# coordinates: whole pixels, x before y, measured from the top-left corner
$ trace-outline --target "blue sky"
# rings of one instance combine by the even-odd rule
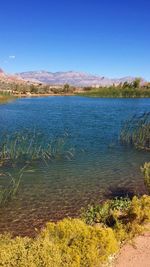
[[[24,1],[18,0],[6,0],[0,2],[0,66],[7,72],[13,73],[18,72],[32,70],[66,71],[70,70],[83,71],[110,77],[135,76],[142,76],[150,80],[150,0],[144,0],[71,0],[42,0],[28,0]]]

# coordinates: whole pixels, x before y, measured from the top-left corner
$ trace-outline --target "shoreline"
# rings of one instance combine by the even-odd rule
[[[12,94],[4,96],[0,94],[0,101],[10,100],[13,99],[18,98],[22,98],[43,97],[58,96],[73,96],[82,97],[98,99],[150,99],[150,97],[148,96],[137,96],[139,97],[133,96],[128,97],[120,96],[105,96],[91,95],[85,94],[81,92],[77,92],[73,93],[65,93],[67,94],[60,93],[56,94],[54,93],[48,94],[50,93],[31,94]]]
[[[13,96],[20,98],[25,97],[29,98],[27,97],[31,98],[30,97],[32,98],[33,97],[42,97],[46,96],[44,97],[53,96],[75,96],[75,94],[13,94]]]
[[[46,94],[48,93],[44,94],[45,93],[41,94],[42,93],[38,94],[14,94],[11,96],[17,97],[15,98],[20,98],[27,97],[25,98],[40,97],[59,96],[75,96],[82,97],[102,99],[106,98],[107,99],[150,99],[150,97],[148,96],[137,96],[139,97],[132,96],[128,97],[118,96],[101,96],[89,95],[79,92],[81,93],[77,92],[76,93],[60,94],[62,93],[54,94],[55,93],[51,94]]]

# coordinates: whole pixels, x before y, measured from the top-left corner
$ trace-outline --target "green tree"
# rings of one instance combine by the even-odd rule
[[[38,89],[36,85],[35,87],[32,83],[30,86],[30,93],[36,93],[34,94],[38,93]]]
[[[141,79],[140,78],[136,78],[133,83],[133,87],[136,88],[140,88]]]
[[[65,84],[63,89],[64,91],[64,93],[68,93],[70,88],[69,84]]]
[[[123,88],[129,88],[130,86],[130,85],[126,80],[123,84]]]

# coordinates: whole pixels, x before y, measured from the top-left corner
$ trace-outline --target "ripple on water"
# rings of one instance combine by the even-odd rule
[[[0,106],[0,133],[6,131],[11,133],[24,128],[31,129],[37,128],[45,136],[61,136],[66,130],[69,134],[68,139],[68,143],[76,149],[75,157],[71,160],[64,160],[51,162],[48,166],[44,164],[38,164],[35,168],[34,173],[27,173],[23,176],[18,193],[15,198],[0,209],[0,232],[10,231],[15,234],[26,235],[33,235],[36,233],[35,228],[41,228],[48,221],[56,221],[66,216],[70,216],[74,217],[78,215],[81,207],[86,206],[90,203],[96,202],[100,202],[110,197],[115,197],[116,195],[139,194],[145,192],[143,178],[140,172],[140,166],[146,161],[150,159],[149,153],[147,153],[130,148],[123,147],[118,140],[119,133],[124,121],[131,115],[150,110],[150,99],[94,99],[75,97],[52,97],[54,98],[28,99],[22,99],[4,106]],[[0,177],[0,185],[2,185],[4,177]]]

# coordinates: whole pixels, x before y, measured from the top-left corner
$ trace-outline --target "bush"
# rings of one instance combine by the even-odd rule
[[[60,255],[58,250],[56,246],[51,242],[46,242],[46,240],[41,240],[43,239],[38,238],[35,240],[33,240],[29,238],[23,238],[19,237],[15,238],[14,239],[9,236],[1,235],[0,238],[0,266],[11,267],[34,267],[41,266],[39,267],[45,266],[49,267],[54,266],[60,266]]]
[[[9,236],[0,235],[0,266],[11,267],[72,267],[93,267],[100,266],[100,264],[107,260],[110,255],[114,253],[118,250],[118,246],[117,241],[113,232],[111,228],[94,227],[87,225],[82,221],[78,219],[64,219],[63,221],[56,223],[48,223],[46,227],[39,235],[36,239],[24,238],[18,237],[13,239]]]
[[[130,199],[128,198],[114,198],[116,199],[106,201],[106,202],[100,205],[96,205],[92,206],[89,205],[87,209],[83,209],[82,211],[81,218],[88,224],[93,225],[96,223],[101,223],[106,225],[112,227],[115,221],[114,215],[117,211],[119,215],[122,212],[126,212],[126,210],[130,207],[131,203]]]

